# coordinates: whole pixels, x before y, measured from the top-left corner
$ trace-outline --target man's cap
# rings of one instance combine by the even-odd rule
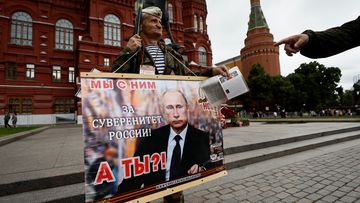
[[[162,18],[162,12],[160,8],[154,6],[150,6],[152,7],[149,7],[142,9],[142,13],[144,13],[160,18]]]

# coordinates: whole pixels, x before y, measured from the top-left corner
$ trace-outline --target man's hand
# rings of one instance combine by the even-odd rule
[[[201,167],[197,164],[195,164],[187,171],[188,175],[192,175],[197,173],[202,172],[206,170],[204,167]]]
[[[130,38],[126,46],[133,52],[135,52],[138,48],[142,46],[141,39],[141,37],[137,34],[136,34]]]
[[[227,78],[229,78],[230,77],[227,67],[224,65],[217,67],[211,67],[212,69],[212,76],[219,75],[221,75]]]
[[[308,42],[309,40],[309,36],[306,34],[297,34],[299,35],[294,35],[281,40],[278,42],[274,44],[274,46],[278,46],[282,44],[285,44],[284,49],[287,55],[289,56],[293,56],[293,54],[295,54],[300,51],[301,48],[305,46]]]

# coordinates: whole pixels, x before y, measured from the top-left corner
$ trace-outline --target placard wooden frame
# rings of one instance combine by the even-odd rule
[[[180,191],[194,187],[199,185],[216,179],[227,175],[229,173],[225,170],[214,174],[210,175],[203,178],[199,179],[186,183],[174,187],[170,187],[165,190],[160,191],[143,197],[133,200],[126,202],[129,203],[144,203],[161,198],[168,195],[173,194]]]
[[[142,74],[120,73],[105,73],[85,72],[81,72],[80,75],[83,78],[120,78],[139,79],[154,79],[173,80],[184,80],[195,81],[199,80],[199,81],[203,80],[208,79],[208,77],[198,76],[189,76],[169,75],[146,75]]]
[[[176,193],[183,190],[191,188],[227,175],[229,173],[225,169],[221,171],[205,177],[188,182],[175,186],[166,188],[166,189],[135,199],[126,202],[128,203],[144,203],[161,198],[168,195]],[[208,77],[198,76],[190,76],[168,75],[146,75],[142,74],[120,73],[106,73],[100,72],[102,73],[88,72],[81,72],[79,77],[86,78],[118,78],[141,79],[149,79],[172,80],[179,80],[196,81],[200,81],[208,79]],[[104,200],[99,202],[114,202],[110,200]]]

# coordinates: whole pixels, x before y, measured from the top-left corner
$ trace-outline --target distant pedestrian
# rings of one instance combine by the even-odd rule
[[[286,118],[286,113],[285,109],[282,109],[282,111],[280,113],[281,118]]]
[[[9,126],[10,115],[8,112],[4,117],[4,125],[6,129],[7,127],[11,128],[10,124]]]
[[[11,117],[13,127],[16,127],[17,121],[17,115],[15,111],[13,115],[12,114],[12,119]]]

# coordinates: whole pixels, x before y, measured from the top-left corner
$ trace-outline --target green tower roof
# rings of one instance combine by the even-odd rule
[[[269,28],[263,13],[260,5],[256,5],[251,7],[250,19],[248,25],[248,31],[249,31],[256,28]]]

